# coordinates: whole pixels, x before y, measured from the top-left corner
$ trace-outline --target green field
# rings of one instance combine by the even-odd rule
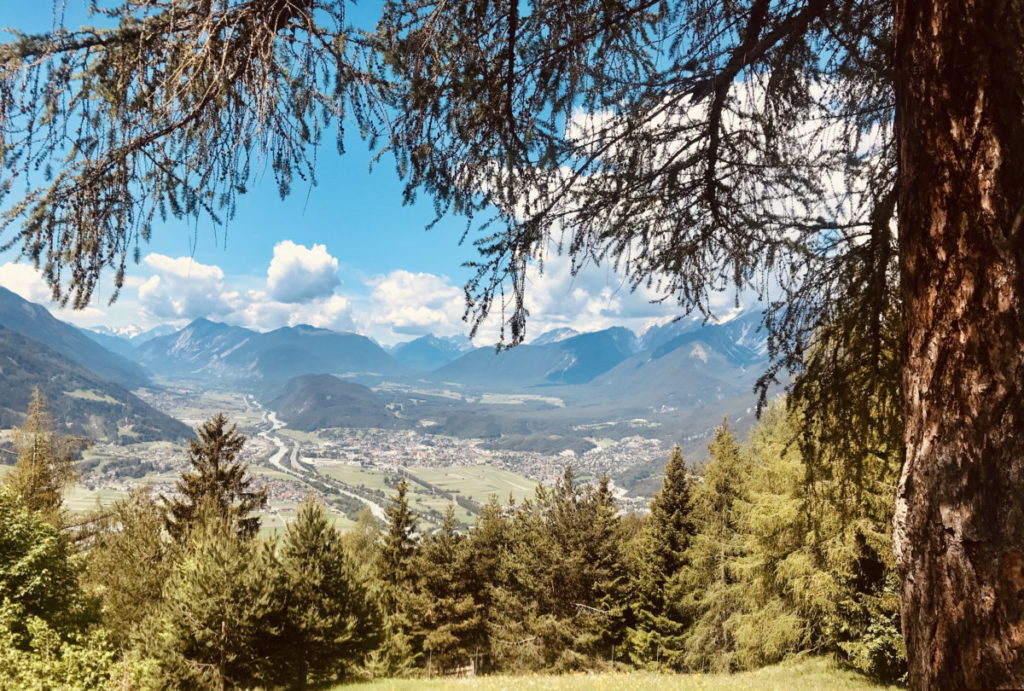
[[[261,537],[283,536],[285,527],[295,518],[299,504],[288,502],[275,502],[267,510],[260,512],[261,525],[259,533]],[[329,518],[338,530],[343,531],[351,529],[356,523],[343,516],[330,510]]]
[[[853,691],[891,688],[876,685],[860,675],[840,668],[829,659],[813,658],[772,666],[748,673],[711,675],[677,675],[642,673],[577,674],[558,676],[500,676],[457,679],[390,679],[335,687],[335,691],[350,689],[393,689],[397,690],[468,689],[483,691],[498,691],[524,689],[585,690],[688,691],[704,690],[711,691]]]
[[[117,400],[107,395],[91,390],[78,389],[71,391],[65,391],[64,394],[70,397],[79,399],[99,402],[103,402],[111,404],[118,404]]]
[[[79,513],[94,510],[100,505],[108,505],[121,498],[127,496],[127,492],[113,489],[90,490],[80,485],[74,485],[65,492],[64,499],[64,508],[73,513]]]
[[[496,495],[501,502],[505,502],[510,494],[518,500],[532,497],[537,483],[513,472],[489,466],[480,465],[476,466],[456,466],[441,468],[415,468],[410,471],[414,476],[447,491],[468,497],[481,504],[486,503],[491,495]]]
[[[378,489],[389,493],[393,490],[385,483],[386,473],[380,470],[353,465],[341,465],[321,464],[316,467],[318,472],[327,476],[354,487],[365,487],[369,489]]]

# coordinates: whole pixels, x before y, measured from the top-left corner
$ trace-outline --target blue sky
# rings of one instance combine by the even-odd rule
[[[476,256],[470,240],[460,246],[464,220],[448,217],[428,232],[423,229],[433,219],[432,206],[425,197],[412,207],[401,205],[401,185],[390,159],[384,158],[369,172],[370,153],[359,137],[350,135],[345,156],[337,156],[331,136],[320,151],[317,187],[295,187],[290,197],[281,201],[271,176],[257,183],[239,203],[237,214],[225,230],[202,219],[197,226],[175,221],[155,227],[152,241],[143,248],[143,262],[129,270],[129,281],[117,303],[108,306],[109,286],[82,312],[57,311],[60,317],[85,326],[146,327],[162,323],[181,325],[194,318],[204,317],[264,330],[299,323],[363,332],[389,344],[427,333],[442,335],[466,334],[468,328],[462,321],[462,285],[471,273],[461,265]],[[602,267],[592,267],[573,279],[566,259],[548,258],[544,274],[530,280],[532,319],[527,332],[533,337],[550,328],[569,326],[585,331],[620,324],[636,329],[678,314],[670,305],[650,305],[653,294],[631,294],[619,276]],[[16,263],[16,254],[0,255],[0,283],[30,299],[48,304],[46,288],[31,267]],[[6,4],[0,11],[0,24],[30,33],[47,30],[51,22],[48,1]],[[69,0],[69,27],[88,22],[80,9],[86,0]],[[355,21],[374,11],[375,3],[365,3],[349,15]],[[497,324],[493,323],[481,333],[478,343],[494,342]]]

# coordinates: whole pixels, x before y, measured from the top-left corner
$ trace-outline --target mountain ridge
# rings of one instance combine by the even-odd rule
[[[21,424],[34,387],[39,387],[56,418],[65,428],[96,440],[121,441],[181,440],[191,436],[192,430],[181,422],[157,410],[122,387],[85,369],[48,346],[11,329],[0,326],[0,378],[4,383],[0,395],[0,427],[10,427]]]
[[[149,384],[149,375],[139,364],[108,350],[75,327],[54,317],[44,306],[28,301],[8,289],[0,287],[0,324],[33,340],[44,344],[64,357],[97,375],[129,389]]]

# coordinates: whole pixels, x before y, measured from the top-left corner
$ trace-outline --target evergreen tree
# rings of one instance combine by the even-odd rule
[[[146,489],[135,489],[126,498],[119,500],[105,510],[98,529],[93,536],[87,554],[86,583],[102,602],[104,626],[111,632],[113,640],[123,650],[151,633],[153,618],[160,612],[163,588],[172,568],[176,556],[174,546],[165,539],[163,509]]]
[[[692,618],[693,624],[688,632],[682,664],[689,669],[727,671],[734,668],[733,654],[734,644],[726,624],[732,613],[740,609],[744,594],[733,587],[738,578],[734,568],[734,560],[742,554],[743,544],[739,521],[739,502],[745,498],[745,485],[748,468],[728,421],[716,430],[715,437],[709,447],[709,458],[705,466],[701,482],[694,492],[692,516],[695,532],[684,554],[684,565],[668,587],[668,597],[677,600],[685,615]]]
[[[197,439],[189,440],[188,461],[192,469],[184,473],[176,484],[176,495],[170,498],[163,497],[167,513],[166,526],[169,533],[177,540],[182,540],[194,522],[201,506],[213,507],[234,524],[240,535],[250,537],[259,531],[260,517],[249,515],[266,506],[266,489],[251,490],[252,478],[247,472],[247,465],[237,459],[246,441],[233,425],[227,429],[228,419],[222,414],[218,414],[202,425],[197,431]]]
[[[828,648],[822,630],[825,618],[833,611],[839,595],[835,576],[820,559],[820,536],[813,535],[806,494],[807,469],[802,460],[793,418],[780,406],[772,405],[754,430],[745,450],[749,457],[749,472],[744,479],[744,498],[735,503],[743,553],[734,556],[727,567],[737,578],[733,587],[744,595],[726,625],[734,646],[733,662],[737,668],[750,669],[777,662],[787,655],[800,651],[826,652]]]
[[[684,640],[689,621],[678,606],[666,598],[666,586],[675,579],[686,562],[686,554],[695,531],[692,515],[692,500],[693,484],[681,451],[677,445],[670,456],[661,489],[651,502],[650,511],[642,527],[632,565],[632,591],[635,625],[629,632],[628,648],[631,661],[640,666],[680,668]]]
[[[222,507],[212,501],[207,505],[199,505],[193,514],[181,556],[177,559],[165,585],[157,635],[147,643],[146,652],[160,661],[166,682],[173,687],[210,688],[232,688],[262,686],[274,677],[273,660],[260,655],[267,647],[267,639],[279,635],[281,605],[275,585],[273,556],[257,542],[239,535],[236,522],[225,516]]]
[[[416,621],[419,628],[417,639],[422,641],[422,661],[428,674],[445,673],[470,664],[473,657],[474,637],[481,624],[481,606],[475,597],[472,565],[475,555],[470,551],[468,539],[456,531],[458,526],[453,505],[449,505],[440,528],[423,539],[413,563],[416,582],[416,596],[414,601],[417,612]]]
[[[103,28],[18,36],[0,48],[6,74],[0,116],[6,159],[0,189],[25,188],[5,205],[0,225],[44,273],[57,298],[84,308],[107,267],[120,289],[136,237],[148,238],[156,214],[229,216],[259,167],[248,165],[248,150],[265,151],[282,194],[296,176],[313,177],[315,145],[331,117],[353,114],[374,145],[395,153],[408,201],[422,190],[434,196],[436,210],[474,216],[487,233],[466,294],[477,327],[500,304],[514,344],[526,339],[528,272],[560,233],[576,267],[595,256],[615,261],[633,286],[656,283],[685,310],[711,311],[709,295],[732,281],[738,291],[784,285],[767,318],[775,364],[799,372],[816,327],[842,312],[852,326],[877,335],[880,315],[898,301],[902,324],[900,376],[907,442],[893,538],[904,582],[903,609],[915,685],[1024,686],[1024,648],[1019,641],[1019,587],[1006,584],[1006,555],[1024,552],[1024,390],[1015,384],[1024,370],[1024,256],[1019,239],[1024,193],[1024,120],[1019,115],[1024,79],[1024,16],[1017,2],[867,2],[750,0],[726,3],[583,0],[474,3],[455,13],[448,2],[386,1],[377,28],[346,26],[341,0],[223,3],[167,0],[117,3],[101,10]]]
[[[49,412],[47,403],[39,388],[34,387],[26,418],[22,425],[14,431],[14,442],[18,452],[17,462],[5,479],[5,484],[12,488],[31,510],[40,511],[56,519],[62,502],[64,489],[74,478],[72,458],[80,442],[55,430],[53,419]]]
[[[87,602],[78,587],[79,568],[75,560],[72,547],[65,532],[52,524],[43,513],[31,510],[11,488],[0,486],[0,605],[4,605],[13,634],[17,636],[27,634],[26,625],[30,619],[38,619],[61,633],[78,628],[88,615]]]
[[[834,654],[868,675],[889,682],[898,681],[905,669],[897,612],[896,584],[887,507],[897,479],[885,457],[875,460],[876,474],[861,480],[855,492],[839,460],[834,473],[811,472],[804,454],[809,448],[825,454],[831,436],[809,441],[799,408],[772,405],[754,431],[745,451],[751,459],[744,500],[738,506],[744,552],[732,561],[731,570],[739,577],[734,587],[745,596],[727,624],[735,647],[735,665],[748,669],[773,663],[798,650]]]
[[[505,579],[497,596],[492,632],[496,662],[506,669],[567,671],[605,665],[611,660],[623,628],[624,603],[621,535],[606,479],[599,488],[578,485],[572,467],[568,467],[550,490],[539,485],[535,497],[514,511],[509,530],[509,548],[505,564]]]
[[[586,602],[592,603],[591,608],[577,606],[577,618],[581,620],[580,630],[575,637],[574,647],[596,660],[606,659],[614,661],[623,657],[622,645],[627,625],[632,623],[632,614],[628,605],[628,581],[621,524],[611,489],[611,481],[607,473],[602,473],[595,488],[589,488],[586,496],[582,542],[583,560],[589,567],[589,590],[586,594]]]
[[[344,549],[340,534],[329,522],[322,503],[310,497],[303,502],[294,521],[288,524],[284,538],[278,550],[278,565],[281,581],[281,598],[284,603],[284,624],[274,647],[275,658],[283,662],[278,669],[280,679],[289,686],[304,686],[308,683],[337,680],[352,671],[378,643],[379,622],[377,612],[364,586],[358,579],[354,565]]]
[[[496,496],[491,494],[487,503],[482,506],[474,528],[469,533],[465,552],[469,555],[466,567],[466,578],[479,615],[476,625],[465,631],[465,645],[471,654],[475,669],[478,673],[491,671],[494,667],[494,642],[492,634],[498,611],[498,601],[506,581],[507,572],[505,561],[510,550],[510,522]]]
[[[380,557],[380,545],[382,538],[381,524],[368,506],[364,506],[357,515],[356,524],[342,535],[342,541],[345,552],[349,554],[356,567],[356,574],[362,584],[367,588],[375,592],[375,598],[379,589],[378,569]]]
[[[415,554],[417,545],[415,537],[416,525],[416,517],[409,504],[407,479],[403,476],[396,486],[396,493],[391,499],[386,510],[387,530],[384,534],[380,554],[380,575],[385,584],[397,590],[409,583],[412,559]]]
[[[403,476],[400,480],[386,510],[387,529],[383,536],[377,563],[377,575],[380,582],[380,604],[383,617],[384,640],[382,646],[374,654],[368,664],[374,674],[390,676],[404,674],[417,663],[417,645],[413,638],[417,628],[415,620],[416,613],[412,611],[413,575],[411,570],[417,547],[415,535],[416,519],[408,500],[408,480]]]

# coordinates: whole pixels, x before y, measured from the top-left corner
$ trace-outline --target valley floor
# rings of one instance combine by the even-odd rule
[[[879,686],[859,674],[843,669],[830,660],[823,658],[810,658],[776,665],[749,672],[734,674],[703,674],[677,675],[646,673],[616,673],[551,676],[535,675],[511,676],[489,676],[473,678],[391,679],[335,687],[334,691],[363,690],[394,690],[399,691],[455,689],[470,689],[478,691],[499,691],[525,689],[550,689],[558,691],[609,691],[623,689],[642,691],[804,691],[862,691],[899,688]]]

